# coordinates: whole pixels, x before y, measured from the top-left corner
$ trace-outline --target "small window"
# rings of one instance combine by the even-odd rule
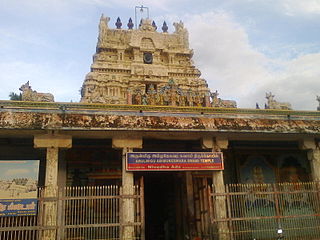
[[[144,63],[148,64],[152,64],[153,60],[153,56],[152,53],[148,52],[145,52],[143,55],[143,59]]]

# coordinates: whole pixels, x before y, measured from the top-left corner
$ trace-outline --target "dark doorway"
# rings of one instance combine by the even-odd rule
[[[182,239],[183,229],[181,219],[183,214],[181,203],[181,181],[177,173],[144,173],[145,191],[145,213],[146,219],[145,223],[146,235],[146,240],[171,240]]]

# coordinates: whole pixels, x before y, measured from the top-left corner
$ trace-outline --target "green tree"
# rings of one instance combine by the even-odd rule
[[[21,93],[19,94],[13,92],[12,91],[9,95],[10,100],[17,101],[21,101],[22,99],[22,94]]]

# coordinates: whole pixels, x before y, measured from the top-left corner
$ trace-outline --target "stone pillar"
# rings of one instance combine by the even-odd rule
[[[300,149],[307,150],[307,155],[309,162],[310,160],[310,165],[312,177],[312,181],[320,181],[320,149],[319,142],[312,138],[308,138],[310,139],[303,139],[300,143]]]
[[[211,138],[203,138],[202,141],[202,147],[208,149],[212,149],[213,152],[219,152],[223,149],[227,149],[228,147],[228,140],[226,139],[221,139],[217,138],[214,140]],[[216,196],[214,203],[213,201],[215,212],[215,219],[219,220],[220,219],[225,219],[227,218],[227,214],[226,197],[224,196]],[[217,171],[213,171],[212,177],[213,181],[213,189],[215,193],[225,193],[225,187],[223,175],[223,170],[215,170]],[[228,223],[226,222],[217,222],[218,235],[218,239],[221,240],[228,240],[230,239],[229,232]]]
[[[136,62],[141,63],[142,61],[141,62],[142,56],[142,55],[139,50],[140,49],[134,48],[133,51],[133,61]]]
[[[115,148],[122,149],[122,195],[134,195],[134,176],[133,172],[128,172],[126,169],[126,154],[133,151],[134,148],[142,148],[142,138],[112,138],[112,147]],[[122,207],[122,214],[121,218],[124,225],[122,232],[122,238],[120,239],[127,240],[131,240],[135,239],[134,225],[129,225],[134,223],[134,198],[123,198]]]
[[[320,150],[318,146],[317,148],[309,150],[308,153],[308,158],[310,161],[311,168],[312,174],[312,180],[315,181],[320,181]]]
[[[45,183],[45,187],[43,197],[48,198],[52,198],[58,197],[57,187],[58,185],[58,168],[59,148],[71,148],[72,144],[71,136],[60,135],[52,133],[53,134],[38,135],[34,136],[34,148],[46,148],[47,151],[46,156],[46,166]],[[56,199],[51,201],[45,201],[43,211],[44,211],[43,220],[43,225],[57,227],[57,203]],[[42,239],[49,240],[56,239],[56,230],[44,230]]]

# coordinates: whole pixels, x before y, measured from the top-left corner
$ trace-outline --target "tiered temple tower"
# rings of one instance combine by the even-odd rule
[[[133,29],[133,23],[129,18],[128,29],[121,29],[122,23],[118,17],[115,29],[110,29],[108,25],[110,18],[102,16],[100,20],[99,29],[99,34],[96,52],[93,57],[93,63],[91,66],[91,70],[87,75],[83,84],[81,94],[81,102],[92,103],[121,104],[177,105],[178,106],[211,106],[210,99],[210,93],[207,82],[200,77],[201,73],[193,64],[192,60],[193,52],[189,47],[188,36],[188,32],[181,21],[178,23],[174,23],[175,30],[172,34],[167,32],[168,28],[165,22],[162,27],[162,32],[157,32],[157,25],[149,19],[142,19],[138,29]]]

